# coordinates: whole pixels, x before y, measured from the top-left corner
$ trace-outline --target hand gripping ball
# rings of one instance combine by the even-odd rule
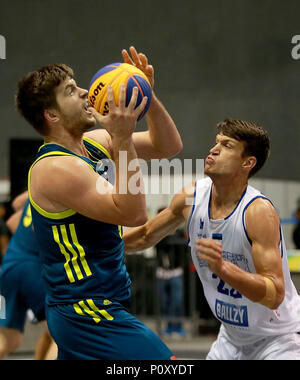
[[[90,83],[88,97],[90,105],[96,109],[100,114],[105,115],[109,112],[109,108],[107,100],[107,86],[112,85],[116,105],[118,105],[119,97],[120,85],[125,83],[126,93],[126,106],[128,106],[132,95],[132,91],[134,87],[138,87],[138,93],[137,106],[142,102],[143,97],[147,96],[148,100],[144,110],[139,116],[138,120],[141,120],[148,110],[152,99],[152,90],[147,76],[139,69],[132,65],[124,63],[112,63],[100,69],[93,77]]]

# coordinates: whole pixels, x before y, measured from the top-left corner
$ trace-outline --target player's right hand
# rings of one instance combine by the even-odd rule
[[[93,115],[98,123],[110,134],[112,138],[116,138],[125,139],[130,138],[136,127],[137,120],[139,116],[143,111],[147,103],[148,98],[144,97],[140,105],[136,107],[138,95],[138,88],[136,87],[133,88],[131,100],[126,108],[126,93],[125,86],[123,83],[120,87],[119,101],[119,105],[117,106],[115,101],[112,87],[108,85],[107,92],[107,99],[109,107],[109,112],[105,117],[92,108]]]

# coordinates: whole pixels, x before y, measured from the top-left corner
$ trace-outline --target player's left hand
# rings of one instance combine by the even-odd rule
[[[197,256],[201,259],[208,263],[208,266],[210,270],[214,273],[218,275],[221,271],[222,266],[223,262],[222,255],[222,245],[214,240],[206,238],[203,238],[196,241],[196,244]]]
[[[122,51],[122,55],[125,63],[130,64],[137,67],[139,69],[144,72],[144,73],[147,77],[150,83],[152,90],[154,86],[154,70],[153,66],[148,64],[148,59],[145,54],[141,53],[138,53],[135,48],[135,47],[131,46],[129,49],[131,56],[130,55],[125,48]]]

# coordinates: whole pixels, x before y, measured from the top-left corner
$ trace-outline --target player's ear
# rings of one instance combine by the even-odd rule
[[[53,124],[58,122],[59,120],[59,115],[57,110],[53,109],[45,109],[44,112],[44,117],[47,122]]]
[[[242,165],[242,167],[249,170],[249,171],[252,170],[255,165],[256,165],[257,161],[256,157],[252,156],[248,156],[250,157],[246,157]]]

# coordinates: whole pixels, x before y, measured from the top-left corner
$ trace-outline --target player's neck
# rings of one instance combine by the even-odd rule
[[[211,203],[216,207],[224,208],[228,208],[236,206],[245,190],[248,184],[246,180],[236,179],[231,178],[230,181],[217,181],[217,180],[213,182],[212,193]]]
[[[83,134],[81,133],[71,133],[67,130],[63,130],[59,132],[61,133],[56,133],[55,135],[51,134],[50,135],[45,137],[45,143],[54,143],[64,147],[76,154],[83,156],[88,156],[88,154],[84,146],[83,141]]]

